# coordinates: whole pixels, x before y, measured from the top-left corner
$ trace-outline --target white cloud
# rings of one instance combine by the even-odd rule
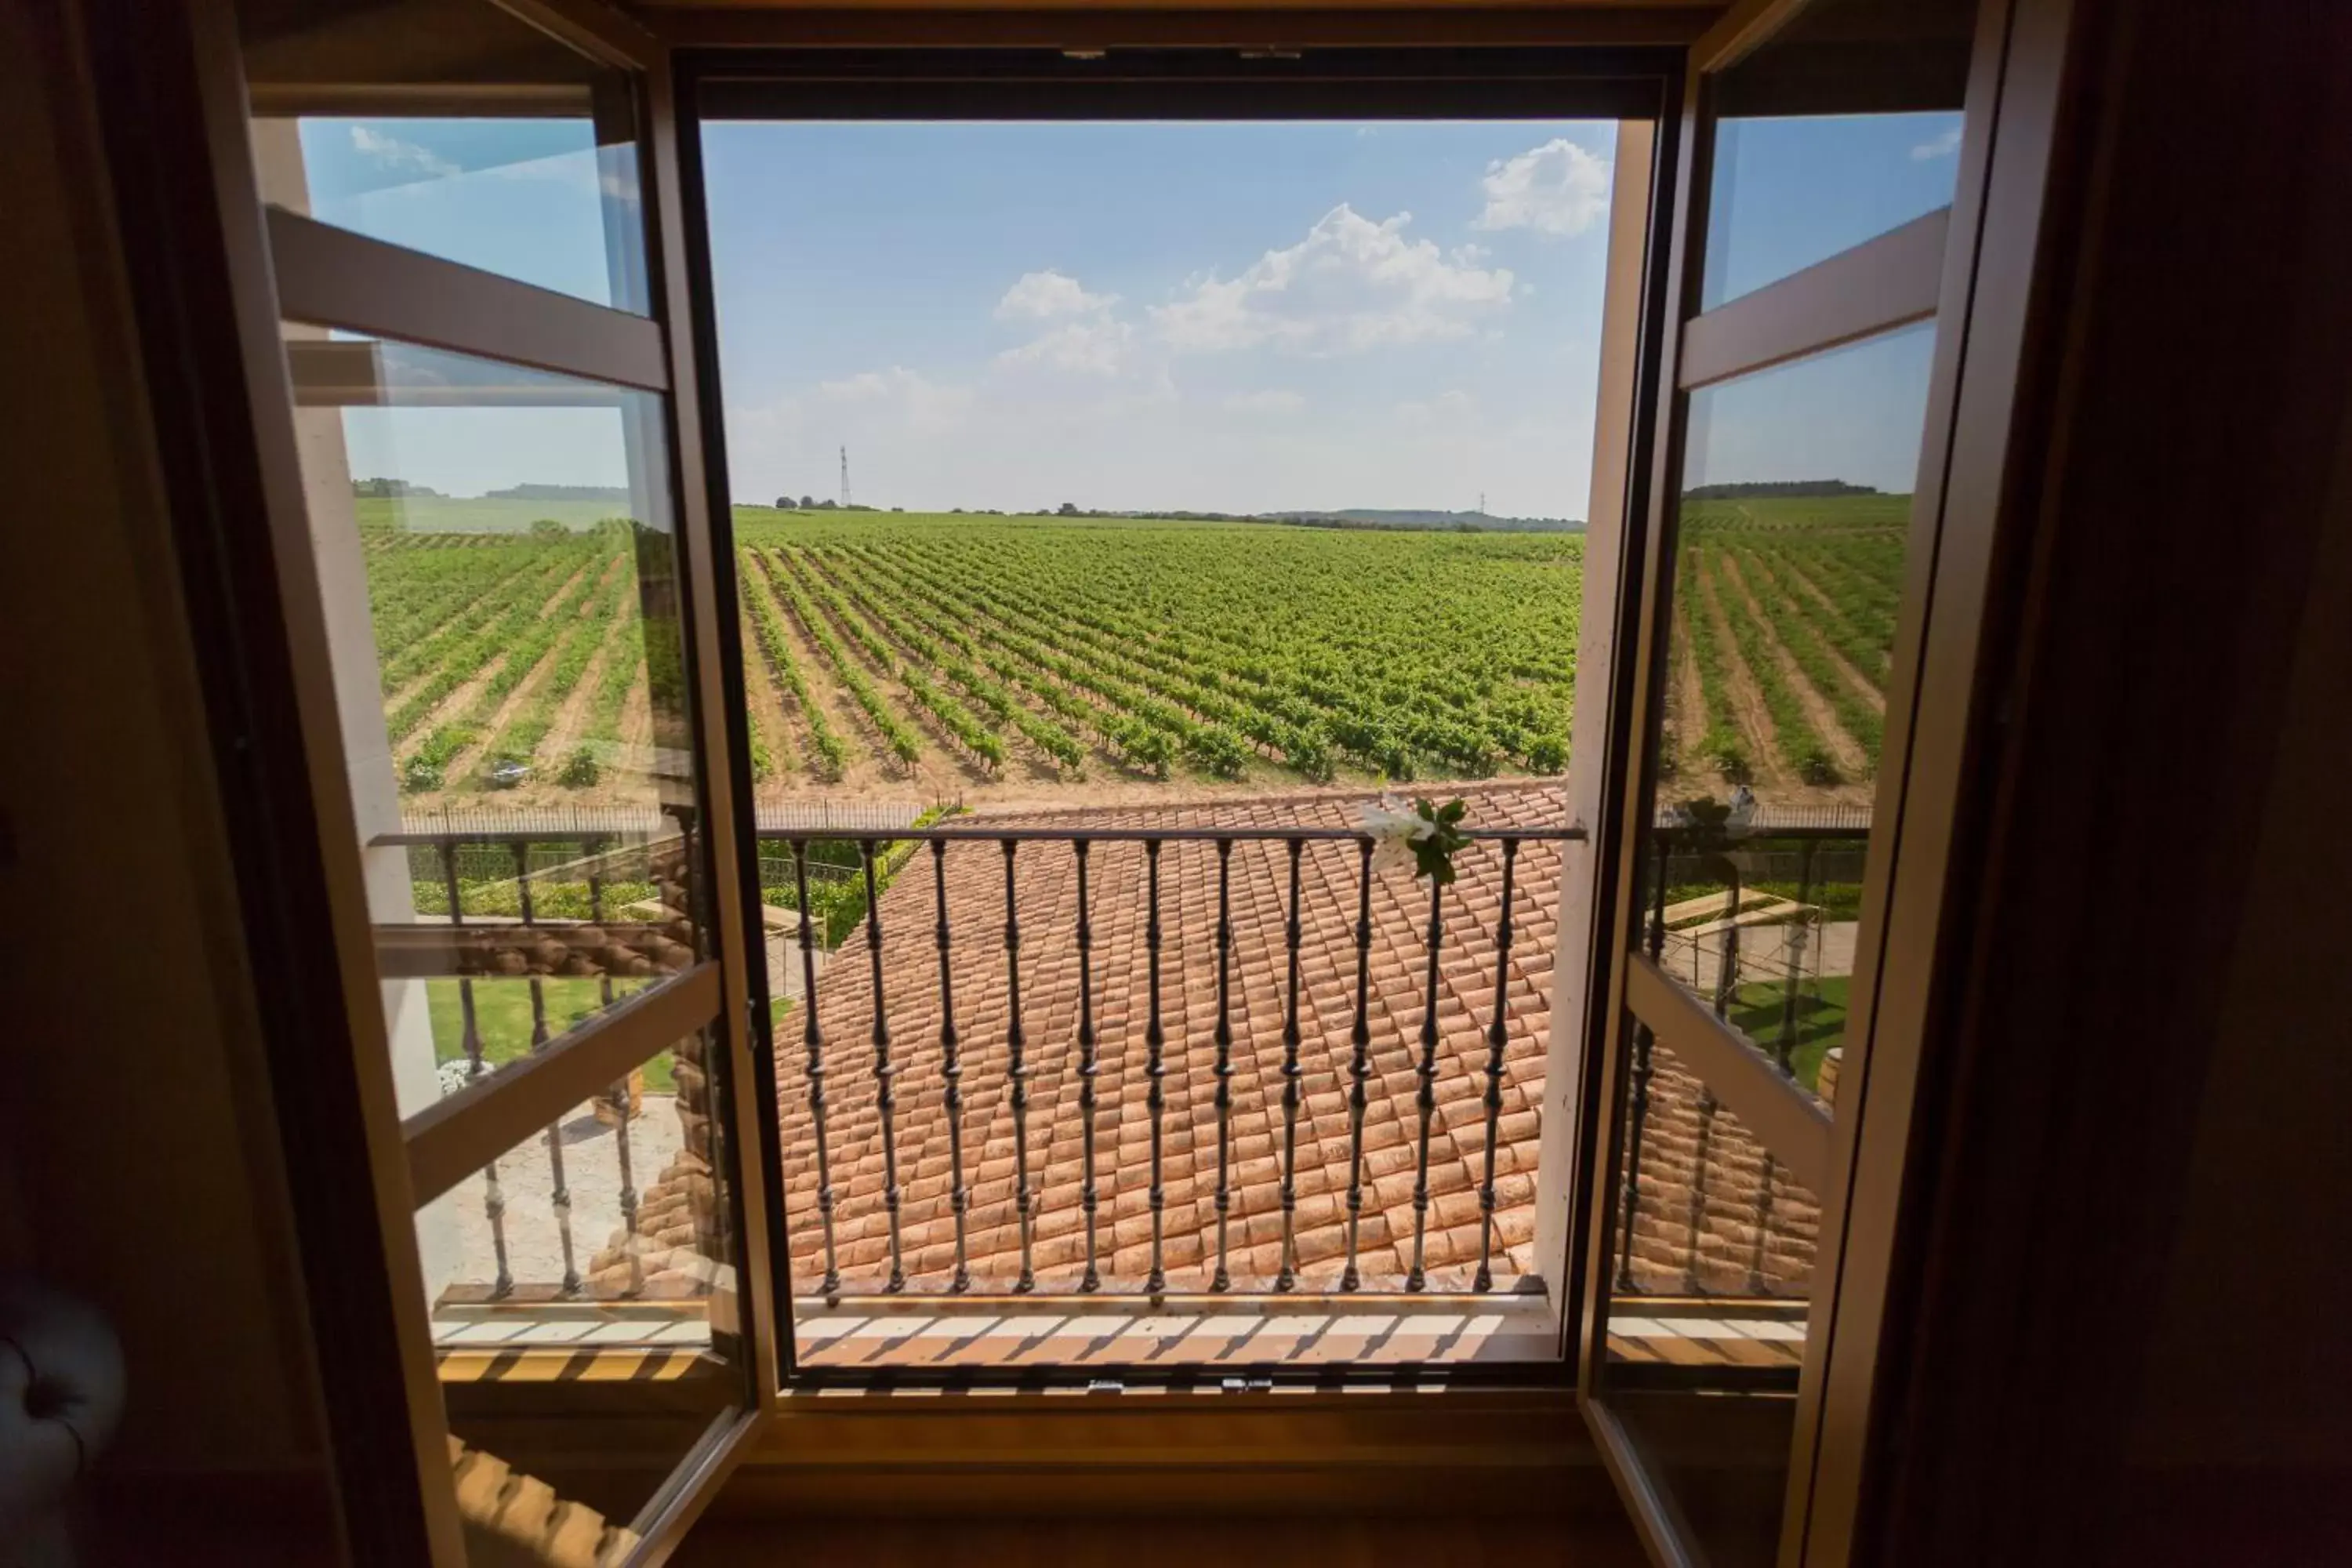
[[[1397,419],[1409,426],[1419,427],[1458,426],[1476,420],[1479,404],[1474,395],[1461,388],[1444,390],[1432,398],[1400,401],[1392,410]]]
[[[819,383],[815,395],[821,402],[838,405],[872,405],[918,431],[936,431],[957,426],[969,412],[976,397],[971,388],[936,382],[901,365],[884,371],[869,371],[844,379]]]
[[[1486,203],[1475,226],[1488,230],[1528,228],[1549,235],[1571,236],[1584,232],[1607,214],[1612,179],[1611,161],[1561,137],[1511,158],[1491,162],[1480,185]]]
[[[1306,407],[1307,400],[1300,393],[1286,389],[1265,389],[1231,395],[1223,400],[1223,407],[1230,412],[1250,415],[1286,416],[1297,414]]]
[[[388,169],[438,178],[453,178],[464,173],[460,166],[436,154],[421,145],[380,132],[362,124],[349,128],[353,149],[362,156]]]
[[[992,312],[999,321],[1054,323],[1038,336],[998,355],[995,363],[1004,367],[1042,369],[1094,376],[1116,375],[1125,367],[1134,327],[1115,315],[1118,295],[1090,293],[1075,279],[1050,268],[1024,274],[1003,295]]]
[[[1118,374],[1124,366],[1126,351],[1134,331],[1129,323],[1107,318],[1066,323],[996,357],[999,363],[1009,366],[1043,366],[1080,374],[1109,375]]]
[[[995,308],[994,314],[998,321],[1039,321],[1106,312],[1118,300],[1116,295],[1088,293],[1076,279],[1050,268],[1025,274],[1008,289]]]
[[[1481,320],[1509,306],[1514,279],[1509,269],[1482,268],[1476,251],[1442,252],[1433,241],[1407,239],[1408,212],[1375,224],[1343,204],[1325,215],[1298,244],[1267,252],[1230,280],[1213,274],[1189,281],[1186,294],[1149,312],[1160,338],[1178,353],[1216,353],[1266,345],[1309,356],[1358,353],[1380,346],[1462,338]]]
[[[1909,153],[1914,161],[1925,162],[1955,155],[1959,146],[1962,133],[1960,126],[1954,126],[1927,142],[1914,146]]]

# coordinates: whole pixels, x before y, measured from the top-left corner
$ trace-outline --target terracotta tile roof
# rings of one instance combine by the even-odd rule
[[[1022,1021],[1029,1080],[1026,1130],[1037,1289],[1075,1289],[1085,1264],[1076,859],[1065,844],[1025,844],[1015,858]],[[1205,1290],[1217,1262],[1216,852],[1212,843],[1171,842],[1162,848],[1162,1253],[1171,1291]],[[1270,1289],[1280,1266],[1287,852],[1280,842],[1242,842],[1233,850],[1228,1265],[1234,1290]],[[1097,844],[1088,870],[1097,1033],[1097,1261],[1104,1290],[1141,1289],[1150,1263],[1146,861],[1140,845]],[[1302,858],[1296,1246],[1301,1289],[1336,1289],[1345,1259],[1350,1134],[1348,1072],[1355,998],[1358,851],[1351,843],[1308,843]],[[1444,894],[1425,1258],[1432,1289],[1467,1289],[1480,1257],[1488,1026],[1493,1016],[1501,896],[1500,847],[1480,844],[1459,858],[1460,879]],[[1020,1271],[1002,849],[992,844],[951,846],[944,868],[962,1085],[969,1263],[976,1291],[1010,1289]],[[1399,869],[1374,879],[1368,1001],[1370,1038],[1359,1263],[1365,1289],[1398,1287],[1412,1259],[1429,885]],[[910,1289],[944,1289],[955,1262],[932,871],[926,856],[909,863],[882,897],[883,981],[891,1045],[902,1250]],[[1562,853],[1557,844],[1528,844],[1517,857],[1506,1000],[1507,1041],[1495,1162],[1496,1288],[1532,1268],[1535,1185]],[[862,926],[822,971],[817,987],[837,1258],[845,1291],[879,1291],[889,1273],[884,1150],[872,1051],[873,980]],[[1206,805],[972,817],[974,826],[1355,826],[1365,797],[1326,795]],[[799,1032],[788,1023],[777,1039],[788,1219],[795,1290],[814,1291],[824,1270],[814,1143]],[[1662,1071],[1654,1086],[1648,1230],[1664,1243],[1695,1140],[1675,1131],[1696,1094]],[[1486,785],[1466,793],[1475,826],[1558,826],[1564,812],[1556,785]],[[1722,1166],[1707,1212],[1743,1202],[1752,1216],[1755,1176],[1734,1180],[1745,1139],[1720,1116],[1708,1169]]]
[[[1811,1270],[1819,1207],[1663,1047],[1655,1048],[1645,1112],[1636,1213],[1622,1270],[1635,1294],[1801,1295]],[[1035,1288],[1047,1294],[1075,1289],[1085,1265],[1076,866],[1066,843],[1027,844],[1015,858]],[[1217,1251],[1215,858],[1213,844],[1171,842],[1162,849],[1163,1258],[1171,1292],[1207,1289]],[[1271,841],[1237,844],[1233,855],[1228,1266],[1235,1292],[1268,1289],[1280,1266],[1286,849]],[[1096,844],[1089,865],[1097,1074],[1097,1262],[1105,1292],[1141,1291],[1150,1262],[1146,858],[1139,845]],[[975,1294],[1009,1291],[1020,1274],[1002,848],[986,842],[951,847],[945,875],[961,1073],[968,1254]],[[1352,843],[1308,844],[1302,858],[1297,1260],[1301,1290],[1333,1289],[1345,1265],[1358,859]],[[1433,1291],[1467,1289],[1479,1258],[1486,1061],[1501,889],[1499,847],[1484,844],[1465,853],[1444,901],[1426,1259]],[[883,976],[891,1047],[903,1257],[911,1291],[945,1290],[955,1259],[931,865],[925,852],[903,868],[882,900]],[[1411,1262],[1428,888],[1402,870],[1375,878],[1367,1001],[1370,1034],[1359,1264],[1365,1290],[1398,1289]],[[1557,844],[1526,844],[1517,859],[1496,1158],[1495,1288],[1505,1290],[1534,1267],[1535,1190],[1562,856]],[[818,988],[838,1265],[848,1294],[877,1293],[889,1278],[883,1142],[875,1089],[871,967],[862,925],[822,969]],[[590,1270],[598,1295],[693,1296],[705,1288],[710,1186],[699,1157],[701,1073],[682,1058],[678,1075],[688,1147],[644,1191],[635,1238],[616,1233]],[[1013,827],[1354,826],[1365,797],[1325,795],[1173,807],[973,816],[969,824]],[[805,1058],[795,1014],[777,1037],[787,1216],[795,1290],[813,1295],[824,1272]],[[1559,795],[1548,786],[1496,784],[1465,791],[1475,825],[1535,828],[1559,824]]]
[[[1642,1295],[1801,1296],[1807,1292],[1818,1229],[1819,1202],[1780,1164],[1663,1045],[1654,1045],[1630,1250],[1620,1237],[1619,1258],[1631,1281],[1630,1293]]]

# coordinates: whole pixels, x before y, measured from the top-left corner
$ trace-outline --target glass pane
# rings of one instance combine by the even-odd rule
[[[605,1006],[690,965],[704,945],[691,827],[695,793],[659,399],[649,395],[391,342],[360,341],[289,326],[287,344],[320,591],[404,1115],[546,1047]]]
[[[628,76],[589,60],[485,0],[406,0],[354,10],[251,0],[241,7],[257,168],[265,201],[369,237],[639,314],[647,309],[635,111]]]
[[[1853,971],[1871,814],[1835,807],[1775,814],[1776,826],[1750,833],[1711,821],[1704,802],[1678,808],[1654,829],[1651,844],[1643,948],[1669,976],[1708,1002],[1715,1014],[1807,1091],[1833,1106]]]
[[[1975,4],[1966,0],[1820,0],[1751,55],[1711,79],[1709,106],[1715,117],[1712,173],[1701,305],[1706,310],[1948,205],[1953,197]]]
[[[1640,941],[1669,975],[1693,991],[1804,1086],[1832,1099],[1852,966],[1915,482],[1935,329],[1926,323],[1701,390],[1689,398],[1656,789],[1657,822],[1644,857]]]
[[[1482,1359],[1558,1361],[1563,1238],[1551,1234],[1537,1166],[1568,1148],[1544,1117],[1563,884],[1568,754],[1585,589],[1583,528],[1618,128],[1585,121],[1297,121],[705,123],[701,131],[733,474],[747,702],[776,1033],[782,1172],[802,1369],[1014,1371],[1199,1360],[1276,1369]],[[1491,839],[1459,856],[1432,970],[1430,883],[1321,837],[1303,843],[1295,898],[1283,832],[1350,833],[1388,788],[1462,804],[1474,831],[1528,830],[1511,870]],[[1015,958],[1000,845],[886,846],[867,883],[856,843],[824,830],[908,831],[944,814],[950,834],[1018,824]],[[1163,826],[1234,840],[1170,839],[1155,870],[1142,844],[1088,837]]]
[[[720,1047],[707,1034],[694,1034],[650,1059],[607,1092],[583,1102],[415,1214],[443,1397],[453,1439],[457,1488],[471,1536],[484,1531],[553,1563],[619,1561],[624,1553],[557,1550],[545,1537],[557,1525],[570,1541],[611,1548],[607,1529],[629,1530],[678,1461],[749,1400],[749,1365],[737,1327],[737,1218]],[[535,1510],[484,1479],[530,1476],[553,1489]]]
[[[1777,1548],[1821,1205],[1675,1055],[1637,1026],[1632,1026],[1623,1117],[1626,1182],[1619,1193],[1601,1384],[1605,1395],[1654,1474],[1668,1485],[1711,1565],[1770,1563]]]

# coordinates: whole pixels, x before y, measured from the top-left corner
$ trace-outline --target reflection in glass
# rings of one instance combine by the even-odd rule
[[[749,1371],[737,1333],[737,1213],[722,1177],[730,1167],[722,1064],[717,1044],[700,1034],[677,1043],[418,1211],[415,1224],[449,1431],[466,1451],[454,1456],[460,1502],[470,1523],[559,1563],[608,1559],[564,1556],[541,1542],[547,1510],[520,1515],[479,1479],[481,1472],[526,1474],[548,1485],[564,1505],[598,1517],[597,1530],[630,1529],[670,1470],[714,1426],[746,1404]]]
[[[1869,815],[1857,812],[1847,826],[1822,824],[1748,831],[1724,824],[1721,804],[1694,802],[1674,807],[1654,829],[1643,871],[1643,949],[1665,974],[1706,1001],[1716,1017],[1738,1033],[1789,1079],[1828,1106],[1833,1105],[1853,970],[1869,829]]]
[[[625,76],[587,59],[486,0],[404,0],[362,7],[306,7],[249,0],[240,7],[254,115],[252,132],[265,201],[342,228],[598,303],[641,313],[648,309],[633,99]]]
[[[1950,204],[1955,187],[1968,58],[1976,5],[1958,0],[1826,0],[1806,8],[1753,54],[1721,72],[1709,84],[1714,139],[1701,308],[1707,310]]]
[[[403,1114],[530,1057],[640,989],[688,967],[701,948],[692,858],[686,833],[695,805],[667,479],[655,395],[393,342],[352,340],[291,325],[285,330],[309,511]]]
[[[1922,439],[1935,329],[1928,322],[1697,391],[1689,398],[1654,834],[1643,858],[1642,940],[1666,975],[1690,990],[1801,1086],[1833,1103],[1909,529],[1910,493]]]
[[[1666,1047],[1638,1025],[1628,1026],[1623,1180],[1613,1241],[1601,1384],[1605,1397],[1654,1473],[1666,1481],[1710,1563],[1769,1563],[1776,1549],[1821,1214],[1818,1201]]]

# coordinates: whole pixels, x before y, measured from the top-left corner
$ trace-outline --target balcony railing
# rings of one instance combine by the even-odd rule
[[[1560,844],[1582,835],[1527,815],[1474,831],[1451,888],[1376,868],[1370,837],[1293,808],[1248,826],[1111,816],[848,828],[805,819],[761,830],[789,1247],[804,1312],[839,1333],[846,1303],[1098,1299],[1118,1311],[1178,1299],[1391,1302],[1542,1289],[1531,1238]],[[496,1070],[478,994],[500,985],[529,994],[530,1050],[546,1044],[551,987],[593,984],[598,1007],[688,961],[681,836],[656,823],[453,824],[404,835],[420,919],[387,945],[456,991],[455,1077]],[[454,1336],[467,1310],[593,1309],[601,1324],[637,1313],[651,1342],[705,1290],[718,1258],[707,1076],[689,1042],[673,1059],[675,1130],[629,1113],[646,1101],[626,1084],[549,1136],[528,1222],[555,1231],[536,1268],[513,1265],[514,1183],[494,1165],[458,1198],[479,1206],[488,1242],[441,1291]],[[1811,1261],[1812,1202],[1710,1109],[1704,1087],[1643,1038],[1630,1076],[1629,1161],[1617,1285],[1670,1295],[1768,1298],[1799,1291]],[[1780,984],[1779,1023],[1758,1045],[1795,1076],[1811,1016],[1803,994],[1846,922],[1827,918],[1814,886],[1857,879],[1862,826],[1755,826],[1733,853],[1742,885],[1693,894],[1723,856],[1663,829],[1644,915],[1647,950],[1729,1016],[1762,981]],[[577,1214],[604,1220],[604,1246],[577,1246]],[[581,1194],[583,1169],[614,1190]]]

